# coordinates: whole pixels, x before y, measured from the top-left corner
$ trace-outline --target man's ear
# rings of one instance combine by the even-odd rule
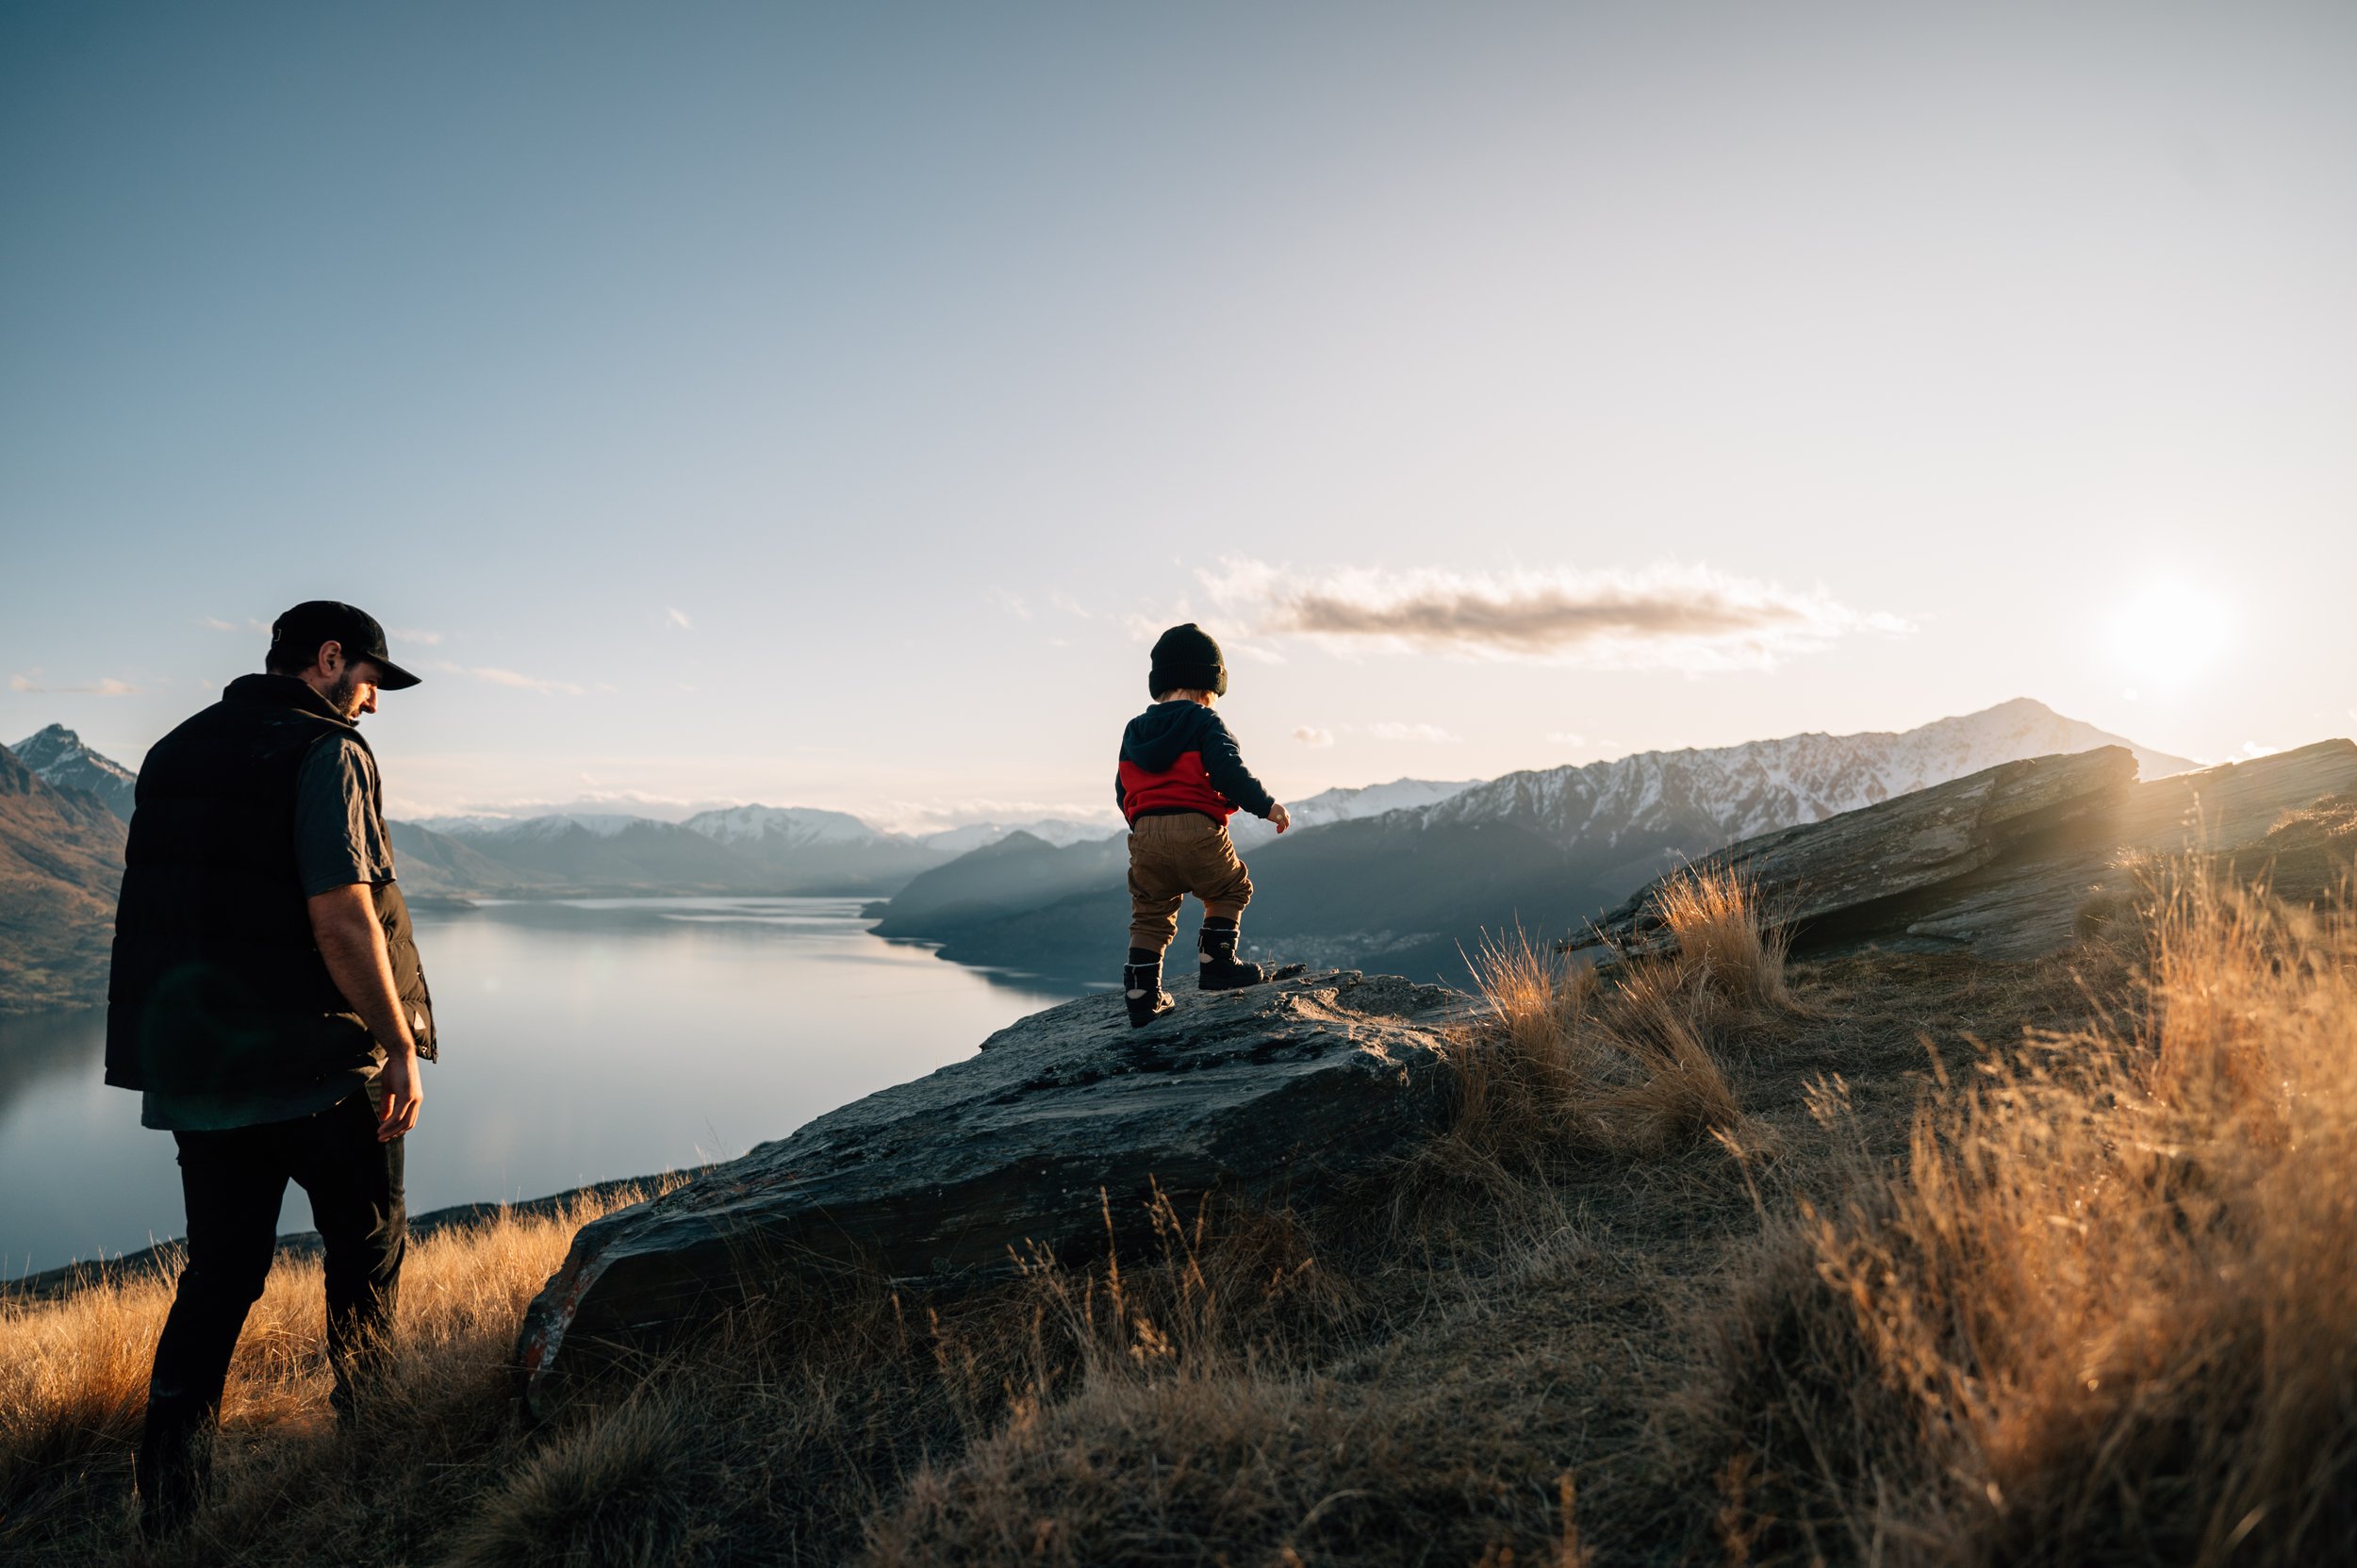
[[[332,676],[338,673],[338,667],[341,660],[342,652],[340,642],[332,639],[322,643],[315,655],[315,667],[323,668],[326,673]]]

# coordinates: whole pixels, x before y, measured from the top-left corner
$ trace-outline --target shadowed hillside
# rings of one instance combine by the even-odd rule
[[[49,786],[8,750],[0,747],[0,1013],[21,1013],[92,1002],[102,999],[110,949],[114,902],[121,882],[124,822],[95,794]]]

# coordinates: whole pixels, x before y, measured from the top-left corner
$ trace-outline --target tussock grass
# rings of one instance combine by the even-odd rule
[[[1572,1153],[1637,1158],[1688,1147],[1714,1134],[1739,1135],[1748,1125],[1728,1071],[1744,1054],[1742,1030],[1773,1013],[1797,1009],[1784,974],[1787,943],[1763,918],[1749,885],[1725,870],[1688,870],[1664,887],[1659,907],[1677,941],[1673,950],[1620,959],[1607,973],[1569,960],[1520,933],[1487,942],[1473,962],[1488,1017],[1459,1041],[1458,1109],[1450,1131],[1426,1154],[1427,1168],[1501,1191],[1511,1188],[1552,1161]]]
[[[1725,867],[1689,867],[1664,882],[1653,903],[1675,941],[1674,963],[1684,992],[1735,1019],[1795,1004],[1785,976],[1790,939],[1788,926],[1765,908],[1756,887]]]
[[[1838,1207],[1804,1206],[1762,1244],[1755,1281],[1727,1318],[1713,1418],[1721,1425],[1722,1543],[1745,1560],[1801,1560],[1826,1550],[1859,1561],[2283,1563],[2345,1560],[2357,1550],[2357,924],[2347,911],[2292,909],[2190,866],[2161,874],[2143,899],[2145,975],[2135,1005],[1984,1058],[1919,1114],[1901,1172],[1863,1183]]]

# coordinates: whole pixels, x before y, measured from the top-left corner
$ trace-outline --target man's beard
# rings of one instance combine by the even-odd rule
[[[359,719],[361,701],[357,691],[358,683],[348,669],[324,695],[325,700],[344,719],[356,725]]]

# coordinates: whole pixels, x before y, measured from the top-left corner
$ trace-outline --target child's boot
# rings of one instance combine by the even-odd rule
[[[1148,949],[1131,948],[1124,970],[1124,992],[1129,1023],[1132,1028],[1141,1027],[1175,1007],[1175,1000],[1162,989],[1162,954]]]
[[[1198,939],[1200,961],[1198,987],[1207,991],[1245,987],[1262,982],[1267,978],[1258,964],[1238,961],[1236,955],[1240,935],[1239,921],[1232,917],[1207,916],[1203,919]]]

